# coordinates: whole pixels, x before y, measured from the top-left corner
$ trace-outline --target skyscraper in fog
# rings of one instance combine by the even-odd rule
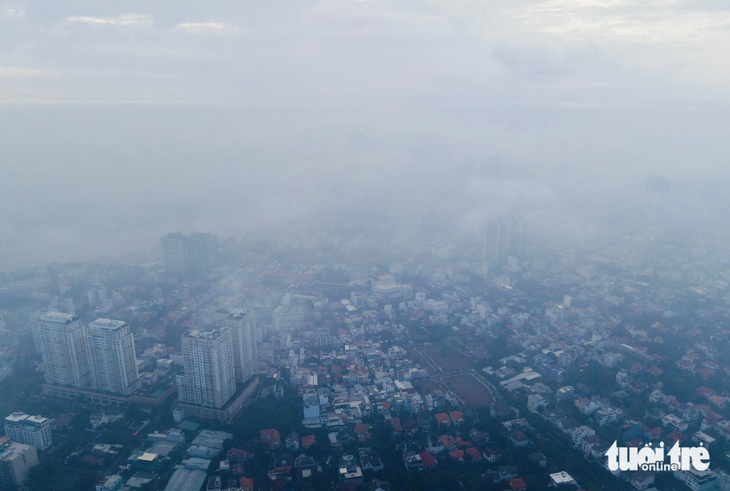
[[[507,247],[509,243],[507,234],[508,230],[505,221],[497,217],[490,217],[487,221],[485,225],[483,241],[483,259],[488,262],[499,261],[506,257]]]
[[[482,249],[483,262],[500,262],[505,260],[508,255],[523,256],[527,250],[527,223],[523,218],[513,215],[503,216],[489,217],[483,226]]]
[[[182,338],[182,343],[184,374],[177,377],[178,395],[180,402],[219,409],[223,407],[236,392],[235,373],[231,333],[228,328],[223,327],[205,331],[192,330],[184,334]]]
[[[37,329],[37,336],[38,348],[42,355],[45,371],[45,380],[49,383],[80,387],[86,385],[89,379],[89,371],[85,348],[83,328],[80,326],[78,318],[74,315],[57,312],[49,312],[39,318]]]
[[[218,266],[218,239],[216,234],[192,232],[189,236],[178,232],[162,236],[160,240],[164,270],[170,274],[204,274],[209,273]]]
[[[189,237],[190,271],[195,274],[202,274],[209,273],[218,266],[218,238],[216,234],[206,233],[192,232]]]
[[[133,336],[126,322],[107,319],[98,319],[87,326],[85,340],[90,372],[91,386],[94,390],[111,393],[129,395],[138,387],[138,374]]]
[[[189,240],[187,236],[179,232],[171,233],[161,237],[160,242],[162,252],[163,266],[167,274],[186,274],[189,269],[188,263],[189,261]]]
[[[509,241],[508,252],[513,255],[518,256],[524,256],[527,252],[527,245],[528,225],[524,218],[514,215],[510,217],[509,226]]]
[[[230,329],[231,333],[233,349],[234,364],[237,382],[243,383],[250,379],[257,371],[257,349],[255,319],[252,311],[244,309],[221,309],[216,314],[216,324]]]

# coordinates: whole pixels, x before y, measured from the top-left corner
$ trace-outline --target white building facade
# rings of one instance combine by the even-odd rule
[[[137,370],[135,348],[133,336],[127,323],[122,321],[106,319],[98,319],[87,325],[85,339],[86,349],[90,372],[91,388],[95,390],[109,393],[129,395],[138,388],[139,375]]]
[[[89,373],[84,340],[84,331],[75,315],[53,312],[49,312],[39,318],[36,334],[38,348],[42,355],[45,371],[45,380],[49,383],[79,387],[86,385],[89,379]]]
[[[227,327],[230,331],[232,340],[234,367],[236,375],[236,381],[239,383],[244,383],[250,379],[257,371],[257,365],[258,359],[256,333],[255,319],[252,311],[245,309],[222,309],[217,312],[216,325],[220,327]]]
[[[223,327],[207,331],[192,330],[183,335],[182,340],[184,375],[177,378],[179,400],[184,403],[221,409],[236,392],[236,379],[233,352],[233,346],[230,329]]]
[[[25,444],[35,446],[38,451],[44,451],[52,445],[52,436],[49,421],[47,418],[40,416],[31,416],[20,412],[16,412],[5,418],[5,434],[13,440]]]

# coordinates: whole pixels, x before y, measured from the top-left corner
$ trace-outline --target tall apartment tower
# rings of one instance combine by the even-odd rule
[[[13,440],[30,445],[34,445],[38,451],[44,451],[52,445],[52,434],[48,418],[40,416],[31,416],[21,412],[17,412],[10,415],[5,418],[5,434]]]
[[[41,353],[45,370],[45,379],[48,383],[80,387],[87,385],[89,378],[89,371],[85,348],[83,328],[80,326],[78,318],[74,315],[57,312],[49,312],[38,319],[37,336],[38,348]]]
[[[223,327],[205,331],[194,330],[186,332],[182,337],[182,348],[184,371],[184,375],[177,377],[178,395],[180,402],[219,409],[221,409],[236,392],[236,381],[231,333],[228,328]]]
[[[177,232],[164,235],[160,240],[164,269],[169,274],[204,274],[209,273],[218,266],[218,238],[216,234],[194,232],[188,235]]]
[[[190,261],[189,259],[190,272],[194,274],[204,274],[209,273],[218,266],[218,238],[216,234],[206,233],[192,232],[189,237],[189,249]]]
[[[252,311],[245,309],[221,309],[216,314],[216,325],[220,327],[226,327],[230,329],[231,333],[233,348],[234,365],[236,376],[237,383],[244,383],[250,379],[257,371],[257,365],[258,361],[255,319]]]
[[[136,362],[134,339],[127,323],[122,321],[106,319],[98,319],[87,326],[85,339],[87,356],[89,364],[91,383],[91,388],[95,390],[110,393],[128,395],[137,390],[139,377]]]
[[[524,256],[528,250],[528,243],[527,239],[528,231],[528,225],[524,218],[514,215],[510,217],[509,238],[509,253],[518,256]]]
[[[163,266],[167,274],[186,274],[189,270],[189,240],[187,236],[179,232],[171,233],[161,237],[160,242],[162,252]]]
[[[500,261],[506,257],[508,240],[508,228],[504,221],[500,218],[490,217],[487,221],[485,225],[483,240],[483,261]]]

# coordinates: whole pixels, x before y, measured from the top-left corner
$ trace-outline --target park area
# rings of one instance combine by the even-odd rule
[[[490,392],[486,386],[473,375],[469,373],[451,377],[445,377],[442,379],[467,406],[474,407],[489,407],[495,402]]]

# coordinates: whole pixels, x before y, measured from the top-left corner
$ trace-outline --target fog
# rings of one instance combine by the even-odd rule
[[[177,2],[17,2],[2,4],[0,23],[0,271],[91,258],[155,247],[164,232],[200,230],[239,236],[261,225],[358,212],[377,220],[384,216],[407,221],[425,215],[450,225],[454,234],[475,233],[489,214],[519,213],[569,241],[609,231],[629,233],[643,222],[646,177],[657,173],[671,182],[664,206],[674,225],[712,229],[725,221],[729,110],[726,86],[730,8],[722,1],[469,1],[396,2],[369,0],[181,4]]]

